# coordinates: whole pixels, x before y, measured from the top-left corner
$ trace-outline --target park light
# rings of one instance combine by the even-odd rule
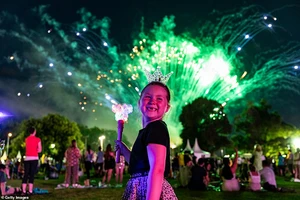
[[[175,149],[177,146],[176,145],[172,143],[171,146],[170,144],[171,149]]]
[[[8,133],[7,142],[7,158],[9,154],[9,141],[11,136],[12,138],[12,133],[10,133],[12,132]]]
[[[300,148],[300,138],[294,138],[292,144],[293,142],[293,146],[296,148]]]
[[[99,137],[100,143],[101,148],[104,149],[103,145],[105,137],[104,135],[103,135]]]

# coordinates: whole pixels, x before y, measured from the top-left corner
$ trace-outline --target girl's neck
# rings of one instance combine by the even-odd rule
[[[161,119],[157,119],[149,121],[146,121],[144,118],[142,124],[143,124],[143,128],[144,128],[150,123],[156,121],[163,120]]]

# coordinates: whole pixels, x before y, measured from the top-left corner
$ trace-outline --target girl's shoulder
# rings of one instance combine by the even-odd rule
[[[156,120],[158,121],[154,121],[148,124],[145,129],[144,129],[146,133],[151,132],[156,132],[158,131],[162,133],[168,133],[168,129],[167,125],[164,121],[160,120]]]

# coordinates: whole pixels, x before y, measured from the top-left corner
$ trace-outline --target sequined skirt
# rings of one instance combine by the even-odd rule
[[[126,186],[126,188],[122,198],[122,200],[146,200],[147,186],[148,173],[146,172],[144,173],[138,173],[131,175],[131,177]],[[170,184],[164,178],[162,186],[162,190],[160,199],[163,200],[178,200],[174,191]]]

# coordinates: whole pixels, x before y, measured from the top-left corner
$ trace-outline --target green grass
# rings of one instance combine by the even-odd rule
[[[294,189],[296,190],[296,193],[283,193],[261,192],[251,192],[247,191],[235,192],[221,192],[209,191],[203,192],[193,191],[183,188],[178,188],[174,190],[180,200],[236,200],[234,199],[242,200],[254,200],[258,199],[269,200],[277,199],[282,200],[295,200],[300,199],[300,183],[290,182],[287,180],[285,180],[281,177],[277,177],[277,182],[279,187]],[[38,195],[34,195],[30,197],[30,200],[34,200],[45,199],[45,200],[64,199],[73,200],[86,199],[93,200],[91,199],[120,200],[123,193],[124,188],[112,188],[98,189],[94,188],[74,189],[63,189],[57,190],[53,189],[60,183],[63,183],[64,177],[62,174],[59,179],[54,179],[44,180],[41,178],[36,178],[34,187],[37,187],[48,190],[50,194]],[[22,180],[8,180],[8,185],[15,186],[20,186]],[[177,181],[173,180],[168,181],[173,185]],[[84,177],[80,177],[80,183],[83,183]],[[128,176],[125,176],[124,184],[128,180]],[[99,181],[99,178],[91,179],[92,180]],[[114,184],[114,181],[111,183]]]

